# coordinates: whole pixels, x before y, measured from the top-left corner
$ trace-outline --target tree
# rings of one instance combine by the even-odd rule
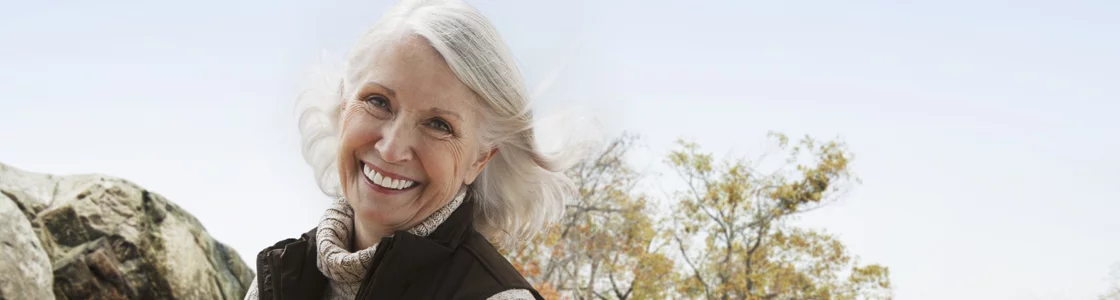
[[[1120,300],[1120,263],[1118,263],[1113,265],[1110,277],[1111,282],[1107,292],[1106,292],[1099,297],[1100,300]]]
[[[625,135],[610,142],[592,157],[573,168],[569,173],[578,186],[580,197],[568,205],[561,221],[523,247],[507,254],[513,264],[547,299],[645,299],[676,298],[733,299],[849,299],[890,298],[889,268],[878,265],[862,265],[836,237],[825,232],[795,227],[790,222],[800,213],[820,207],[834,200],[853,179],[848,165],[852,157],[843,144],[835,141],[822,143],[806,138],[791,146],[785,135],[771,134],[772,138],[787,157],[777,171],[765,175],[749,162],[741,160],[716,163],[710,154],[701,153],[697,144],[679,142],[682,148],[669,154],[667,161],[688,184],[668,200],[677,202],[677,208],[664,218],[648,204],[652,198],[633,189],[640,176],[623,161],[637,138]]]
[[[686,182],[686,190],[675,194],[674,198],[679,204],[673,218],[676,225],[671,234],[686,268],[676,291],[685,296],[712,299],[850,299],[890,297],[889,269],[878,265],[861,265],[834,236],[822,232],[792,227],[788,222],[798,214],[832,202],[852,178],[848,165],[852,158],[845,145],[836,141],[819,143],[808,137],[791,146],[787,137],[780,134],[770,134],[778,147],[787,154],[785,165],[796,165],[795,172],[782,169],[765,175],[750,161],[740,160],[716,164],[710,154],[701,153],[697,144],[679,141],[680,149],[671,153],[667,161]],[[803,164],[802,156],[810,156],[811,164]]]
[[[575,181],[580,194],[574,203],[567,204],[565,213],[560,222],[522,248],[507,256],[520,271],[548,298],[599,299],[634,299],[665,298],[670,291],[665,288],[676,280],[673,261],[657,250],[666,244],[663,239],[658,243],[658,229],[654,225],[653,212],[647,205],[649,198],[645,195],[633,192],[640,175],[625,163],[624,158],[637,138],[631,135],[624,135],[607,144],[596,155],[572,168],[568,174]]]

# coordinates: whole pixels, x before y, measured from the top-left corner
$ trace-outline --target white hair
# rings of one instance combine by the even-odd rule
[[[382,45],[400,41],[404,36],[413,35],[423,37],[442,57],[459,79],[479,96],[483,119],[481,141],[484,149],[498,148],[499,152],[491,159],[473,184],[469,186],[474,199],[475,211],[475,227],[485,236],[500,247],[514,247],[521,241],[527,241],[543,228],[558,219],[563,212],[566,201],[575,195],[573,182],[563,173],[586,153],[584,147],[563,146],[553,153],[542,153],[535,140],[533,117],[522,75],[505,44],[488,20],[468,4],[454,0],[404,0],[389,9],[370,30],[363,35],[352,50],[341,80],[336,81],[327,93],[306,93],[301,95],[298,107],[303,156],[314,172],[317,183],[324,193],[333,197],[341,197],[337,157],[341,102],[356,93],[356,82],[371,67],[370,60]]]

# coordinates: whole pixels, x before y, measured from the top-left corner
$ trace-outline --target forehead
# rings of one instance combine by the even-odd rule
[[[424,38],[414,35],[409,35],[401,38],[392,39],[372,48],[367,60],[360,66],[356,66],[353,76],[355,89],[361,89],[361,86],[371,83],[376,83],[390,89],[403,101],[446,109],[458,107],[467,107],[476,102],[476,94],[457,77],[440,54]]]

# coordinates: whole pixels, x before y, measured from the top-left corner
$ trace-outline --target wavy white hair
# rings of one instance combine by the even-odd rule
[[[404,0],[389,9],[355,46],[339,80],[334,80],[329,90],[302,94],[297,106],[303,156],[313,169],[317,183],[324,193],[333,197],[341,197],[338,174],[337,155],[341,102],[353,97],[359,82],[372,66],[369,62],[380,46],[398,41],[409,34],[423,37],[443,58],[460,80],[480,97],[484,122],[481,137],[484,149],[495,147],[500,151],[490,161],[470,188],[476,204],[475,227],[499,247],[511,247],[529,239],[563,213],[566,200],[575,195],[573,184],[563,172],[586,154],[586,147],[561,146],[555,153],[541,153],[535,140],[533,117],[522,76],[505,44],[488,20],[472,7],[457,0]]]

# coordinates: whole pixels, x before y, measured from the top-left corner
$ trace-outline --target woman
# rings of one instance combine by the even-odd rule
[[[526,92],[514,60],[490,23],[472,7],[454,0],[403,1],[389,10],[356,44],[336,94],[301,112],[300,122],[305,158],[313,167],[320,189],[338,200],[327,210],[317,227],[296,239],[287,239],[261,251],[257,258],[257,277],[245,299],[538,299],[542,298],[494,247],[509,247],[526,240],[562,212],[564,199],[573,195],[572,184],[562,173],[577,154],[545,156],[536,147]]]

